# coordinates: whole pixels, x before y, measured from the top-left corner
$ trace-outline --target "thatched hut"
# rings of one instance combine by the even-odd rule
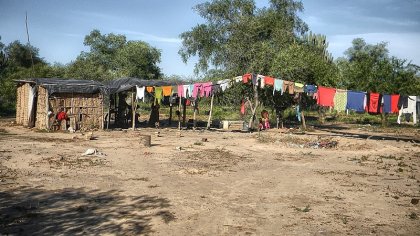
[[[104,128],[104,100],[108,93],[107,87],[98,81],[85,80],[42,78],[36,79],[18,80],[17,95],[16,120],[17,124],[29,127],[34,127],[40,129],[66,129],[70,127],[76,130],[80,129],[85,130],[95,128]],[[56,116],[60,111],[66,112],[68,118],[65,122],[61,122],[57,128]]]

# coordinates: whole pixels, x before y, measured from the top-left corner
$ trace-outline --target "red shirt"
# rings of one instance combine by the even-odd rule
[[[266,76],[264,77],[265,85],[270,85],[274,86],[274,78],[272,77]]]
[[[326,106],[333,107],[334,105],[334,98],[336,91],[336,89],[335,88],[331,88],[319,86],[317,94],[318,94],[317,100],[317,104],[321,106]]]
[[[67,118],[67,116],[66,112],[62,111],[58,113],[57,118],[59,121],[64,120],[68,119]]]

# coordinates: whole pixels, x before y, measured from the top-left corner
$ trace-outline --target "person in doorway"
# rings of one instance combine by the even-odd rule
[[[262,131],[264,129],[264,125],[261,117],[259,120],[259,131]]]
[[[64,121],[65,127],[63,127],[67,129],[67,124],[68,116],[64,109],[65,108],[61,108],[56,117],[57,120],[61,128],[63,124]]]
[[[266,129],[270,129],[269,114],[266,110],[263,110],[261,113],[262,118],[264,122],[264,128]]]

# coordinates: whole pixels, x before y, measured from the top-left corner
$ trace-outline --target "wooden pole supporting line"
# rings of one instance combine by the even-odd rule
[[[306,124],[303,108],[302,103],[301,94],[299,94],[299,104],[301,113],[302,125],[302,126],[305,131],[307,127],[306,128]]]
[[[197,129],[196,128],[196,115],[198,108],[197,110],[198,104],[198,99],[196,99],[194,103],[194,107],[193,120],[193,130]]]
[[[212,94],[211,99],[210,109],[209,114],[207,125],[207,129],[210,129],[211,122],[212,116],[213,103],[214,99],[214,94]]]
[[[178,129],[181,130],[181,104],[182,98],[183,97],[179,96],[179,100],[178,111]]]
[[[136,107],[134,95],[134,93],[133,91],[131,95],[131,99],[132,105],[131,103],[132,109],[132,129],[135,130],[135,114],[136,110],[135,112],[136,108],[135,110]]]
[[[185,127],[186,117],[186,98],[183,102],[183,119],[182,126]]]

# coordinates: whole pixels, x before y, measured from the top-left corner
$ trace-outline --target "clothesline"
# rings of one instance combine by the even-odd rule
[[[416,113],[416,103],[418,98],[415,96],[401,96],[397,94],[384,94],[368,92],[347,90],[301,83],[279,79],[273,77],[248,73],[241,76],[237,76],[231,79],[220,80],[215,83],[211,82],[200,82],[192,84],[188,84],[169,86],[146,86],[146,90],[142,87],[137,87],[137,99],[141,100],[144,99],[145,91],[152,93],[154,90],[155,98],[159,102],[165,96],[171,96],[176,93],[180,97],[187,98],[208,97],[216,93],[222,92],[231,87],[233,83],[237,83],[242,82],[246,84],[251,83],[255,86],[262,88],[269,86],[273,87],[273,96],[277,90],[282,94],[286,92],[290,94],[301,93],[306,93],[314,98],[319,106],[332,107],[339,112],[347,109],[359,112],[368,112],[372,114],[378,114],[383,112],[388,113],[397,113],[402,109],[406,109],[405,112]]]

